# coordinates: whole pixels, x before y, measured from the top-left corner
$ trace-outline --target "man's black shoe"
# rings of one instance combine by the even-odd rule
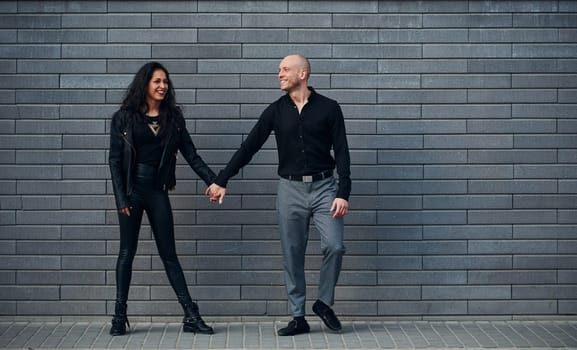
[[[321,301],[317,300],[313,305],[312,309],[315,314],[319,316],[327,327],[333,331],[341,331],[342,327],[340,322],[335,314],[332,309]]]
[[[310,328],[306,320],[304,318],[301,320],[293,319],[288,323],[287,327],[278,330],[277,334],[280,336],[292,336],[305,333],[309,333],[310,332]]]

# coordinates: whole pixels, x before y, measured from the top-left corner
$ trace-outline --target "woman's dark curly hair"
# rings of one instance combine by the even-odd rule
[[[167,139],[167,136],[176,134],[176,116],[182,114],[181,108],[176,105],[175,93],[172,82],[170,79],[169,73],[163,65],[157,62],[149,62],[142,66],[135,75],[125,94],[120,110],[125,110],[131,112],[131,115],[138,120],[145,122],[145,115],[148,111],[149,107],[147,103],[147,91],[149,83],[155,71],[160,70],[164,71],[168,80],[168,87],[167,92],[159,107],[160,111],[159,120],[160,127],[159,136],[163,141]]]

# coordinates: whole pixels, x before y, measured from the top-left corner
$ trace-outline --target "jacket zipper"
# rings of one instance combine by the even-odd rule
[[[129,142],[127,135],[127,131],[124,131],[122,137],[125,142],[130,146],[132,150],[134,155],[131,160],[132,161],[134,161],[136,154],[136,150],[134,146]]]
[[[130,167],[134,167],[134,163],[136,159],[136,150],[134,146],[129,142],[127,135],[127,131],[123,131],[122,136],[122,138],[125,143],[131,147],[133,153],[132,153],[130,161]],[[130,168],[127,175],[126,183],[128,184],[129,182],[131,170]],[[130,195],[132,191],[132,188],[127,188],[128,195]]]
[[[160,172],[165,161],[166,153],[170,139],[170,137],[172,136],[168,135],[167,139],[163,148],[163,152],[161,158],[158,169],[158,173],[160,174]],[[167,184],[163,184],[162,187],[163,191],[165,191],[167,190],[166,185]]]

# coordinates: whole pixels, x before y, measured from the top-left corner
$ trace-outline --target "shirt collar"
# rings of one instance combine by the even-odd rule
[[[315,98],[313,96],[317,95],[316,91],[315,90],[312,86],[307,86],[309,90],[311,93],[308,99],[310,101]],[[284,97],[289,101],[292,102],[292,100],[289,94],[290,93],[286,93]]]

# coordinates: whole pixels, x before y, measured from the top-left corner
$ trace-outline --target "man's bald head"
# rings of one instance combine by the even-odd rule
[[[285,62],[285,64],[293,66],[303,70],[306,71],[306,79],[307,81],[310,75],[311,69],[309,60],[304,56],[300,54],[295,54],[291,55],[285,56],[282,62]]]

